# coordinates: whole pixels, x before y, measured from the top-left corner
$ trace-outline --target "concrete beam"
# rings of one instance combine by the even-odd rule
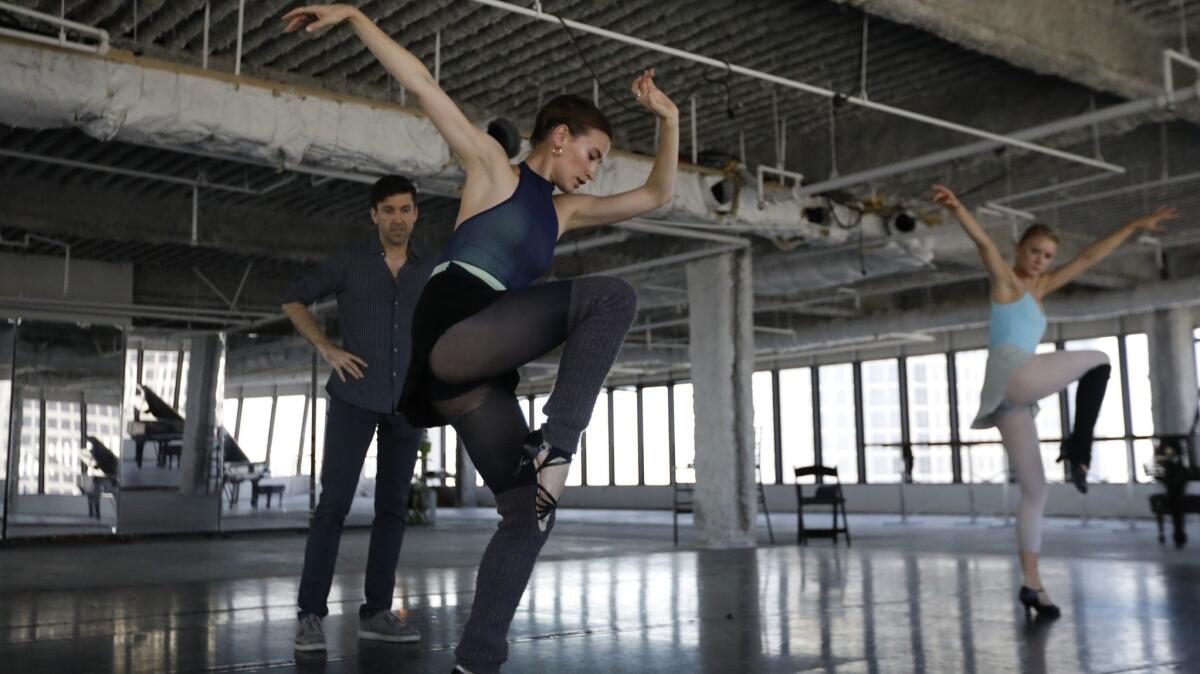
[[[959,0],[838,0],[871,14],[921,29],[967,48],[998,58],[1033,72],[1060,77],[1099,91],[1106,91],[1129,99],[1161,93],[1161,50],[1167,46],[1143,20],[1120,3],[1083,0],[1061,0],[1050,3],[1039,0],[1011,0],[1004,2],[963,2]]]

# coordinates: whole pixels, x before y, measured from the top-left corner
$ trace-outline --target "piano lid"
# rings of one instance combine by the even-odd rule
[[[160,421],[184,421],[183,417],[147,386],[143,384],[138,387],[148,412]]]

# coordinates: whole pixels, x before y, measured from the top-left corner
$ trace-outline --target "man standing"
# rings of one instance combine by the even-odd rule
[[[422,431],[394,412],[403,388],[409,358],[411,315],[431,270],[431,263],[411,249],[409,241],[418,213],[415,185],[402,176],[385,176],[373,185],[370,196],[370,216],[378,231],[366,241],[329,256],[315,271],[298,280],[284,296],[283,310],[295,326],[333,369],[326,388],[329,396],[319,503],[311,520],[298,599],[299,610],[295,646],[297,651],[320,651],[326,648],[321,620],[325,617],[345,517],[349,513],[371,439],[378,434],[376,487],[365,583],[365,602],[359,609],[359,638],[396,642],[418,642],[421,634],[403,623],[391,610],[396,568],[404,532],[408,492]],[[342,347],[327,337],[306,306],[330,295],[336,296]]]

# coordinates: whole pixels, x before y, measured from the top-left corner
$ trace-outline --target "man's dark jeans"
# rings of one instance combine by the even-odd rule
[[[374,504],[375,512],[369,546],[365,584],[365,603],[360,608],[360,617],[391,609],[397,563],[404,533],[408,495],[422,432],[399,414],[386,414],[363,409],[330,396],[326,423],[320,499],[310,524],[298,601],[300,615],[313,614],[323,617],[328,613],[327,601],[334,573],[344,521],[350,510],[368,449],[378,428],[377,469]]]

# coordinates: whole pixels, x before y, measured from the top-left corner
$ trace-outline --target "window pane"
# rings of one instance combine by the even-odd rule
[[[267,396],[244,399],[242,404],[241,423],[237,440],[239,444],[251,462],[262,462],[266,461],[267,448],[272,398]]]
[[[1124,420],[1123,401],[1119,371],[1119,350],[1116,336],[1084,340],[1075,340],[1065,343],[1067,350],[1098,350],[1107,354],[1117,376],[1110,377],[1095,430],[1095,437],[1122,437],[1126,434]],[[1092,461],[1088,475],[1090,482],[1124,483],[1130,479],[1125,441],[1096,441],[1093,446]],[[1072,420],[1074,415],[1074,400],[1077,383],[1073,382],[1068,388],[1068,403]]]
[[[1153,405],[1147,336],[1143,333],[1125,336],[1129,390],[1131,406],[1132,435],[1152,435],[1155,429],[1153,419]],[[1149,440],[1136,440],[1134,445],[1136,480],[1140,482],[1149,482],[1153,480],[1146,474],[1146,465],[1153,462],[1153,442]]]
[[[638,439],[637,416],[637,393],[631,390],[616,389],[613,393],[613,413],[614,455],[615,459],[614,474],[615,485],[638,485]]]
[[[231,436],[235,435],[237,416],[240,403],[237,398],[225,398],[221,410],[221,414],[220,423]]]
[[[58,401],[46,403],[46,439],[45,494],[68,494],[77,493],[76,476],[80,473],[79,454],[82,439],[79,428],[81,419],[81,406],[79,402]]]
[[[815,463],[814,458],[811,371],[809,367],[781,370],[779,374],[783,481],[787,485],[795,482],[794,469],[798,467],[809,466]],[[801,481],[805,482],[814,482],[810,475]]]
[[[669,415],[667,388],[663,386],[644,388],[642,393],[643,415],[644,479],[646,485],[670,485],[670,470],[669,433],[668,429]]]
[[[36,494],[38,490],[38,478],[40,471],[39,458],[41,438],[41,409],[39,399],[25,398],[22,403],[21,412],[21,427],[20,444],[18,450],[18,485],[19,493],[26,494]]]
[[[774,405],[772,375],[771,371],[758,371],[752,375],[752,387],[756,458],[759,480],[764,484],[772,484],[776,482],[774,457],[775,453]]]
[[[863,391],[864,445],[868,483],[898,483],[903,475],[902,449],[898,446],[902,439],[900,411],[898,361],[893,359],[862,362],[861,366]]]
[[[913,481],[920,483],[949,483],[953,481],[952,451],[949,445],[924,443],[945,443],[951,439],[947,356],[942,354],[906,358],[907,395],[909,410],[909,429],[913,455]]]
[[[0,482],[4,482],[0,489],[7,487],[7,475],[10,423],[10,410],[12,390],[12,382],[11,378],[0,379]],[[0,504],[0,512],[4,506]]]
[[[847,483],[858,481],[856,436],[853,368],[850,363],[819,367],[822,462],[825,466],[838,468],[840,482]]]
[[[1065,474],[1063,464],[1057,462],[1062,434],[1061,417],[1060,409],[1061,399],[1059,393],[1040,400],[1040,411],[1036,417],[1035,422],[1039,437],[1042,441],[1040,445],[1041,456],[1045,475],[1048,482],[1064,482]],[[1053,343],[1041,343],[1037,349],[1037,353],[1054,353],[1057,349]]]
[[[150,389],[169,406],[175,407],[175,394],[179,353],[176,351],[148,349],[144,351],[142,384]],[[186,407],[186,390],[190,353],[185,351],[183,355],[182,371],[178,373],[180,387],[177,411],[182,412]],[[136,369],[136,353],[134,353],[134,361]]]
[[[316,475],[320,475],[324,454],[324,441],[328,399],[318,396],[316,403]],[[301,467],[301,475],[307,475],[313,474],[310,469],[311,461],[311,439],[304,442],[304,456]],[[310,432],[306,428],[305,437],[309,437]]]
[[[609,432],[608,397],[605,390],[601,390],[594,407],[589,425],[585,433],[587,460],[587,483],[592,486],[609,486]]]
[[[962,449],[963,473],[963,482],[988,483],[1001,483],[1005,480],[1007,471],[1003,447],[999,444],[1000,432],[994,427],[986,429],[972,429],[970,425],[978,412],[987,356],[987,349],[959,352],[954,354],[957,383],[955,395],[959,422],[959,438],[965,443]],[[976,445],[968,444],[982,441],[995,441]]]
[[[121,446],[120,407],[116,405],[87,403],[87,435],[94,437],[104,444],[113,454],[117,454]]]
[[[455,430],[452,426],[448,425],[444,427],[445,439],[445,459],[446,470],[448,474],[455,477],[448,478],[447,482],[447,486],[453,486],[457,484],[456,479],[457,472],[458,444],[457,434]]]
[[[675,465],[675,480],[680,483],[694,483],[695,479],[694,463],[695,455],[694,434],[695,430],[692,383],[679,383],[674,386]]]
[[[273,477],[284,477],[297,475],[297,465],[304,420],[305,395],[300,395],[278,396],[271,445],[271,459],[269,468]]]

